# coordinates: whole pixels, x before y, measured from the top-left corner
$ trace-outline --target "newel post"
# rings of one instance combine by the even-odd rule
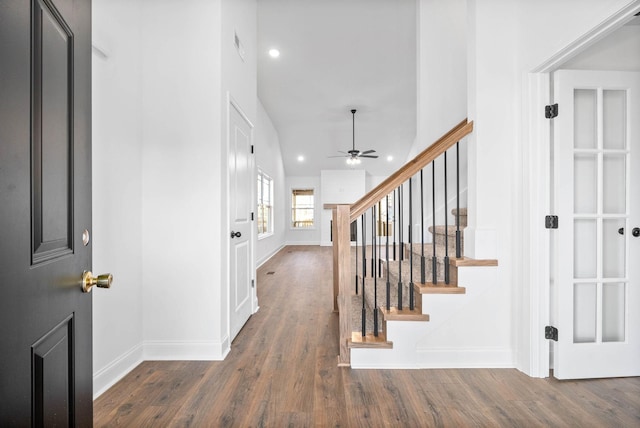
[[[333,275],[334,311],[339,311],[339,324],[340,338],[338,362],[338,366],[350,366],[350,354],[348,342],[351,338],[352,331],[351,324],[351,289],[350,285],[351,275],[350,221],[350,205],[338,205],[333,208]]]

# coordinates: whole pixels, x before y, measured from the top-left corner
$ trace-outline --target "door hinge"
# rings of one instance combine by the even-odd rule
[[[558,229],[558,223],[559,221],[558,216],[552,215],[547,215],[545,218],[545,228],[548,229]]]
[[[251,145],[251,154],[255,153],[254,152],[254,145]]]
[[[554,118],[558,116],[558,103],[550,105],[545,106],[545,118],[550,119]]]
[[[550,326],[545,326],[545,339],[549,339],[551,340],[558,341],[558,330],[556,327]]]
[[[251,282],[251,288],[255,288],[255,279],[252,279]]]
[[[254,221],[254,214],[255,213],[251,212],[251,221]]]

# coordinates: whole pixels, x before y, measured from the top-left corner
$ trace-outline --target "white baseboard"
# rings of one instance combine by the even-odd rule
[[[393,349],[351,349],[351,367],[355,369],[446,369],[475,368],[515,368],[512,349],[488,349],[482,348],[460,349],[446,349],[416,350],[415,355],[393,355]]]
[[[216,361],[223,360],[230,350],[230,344],[227,336],[222,342],[200,342],[178,341],[145,341],[143,347],[144,347],[143,360],[148,361],[171,360],[196,361]]]
[[[260,267],[274,256],[285,247],[284,243],[277,248],[273,251],[264,257],[260,260],[257,261],[257,264],[256,269],[260,268]]]
[[[93,400],[97,398],[144,361],[163,360],[202,361],[214,361],[223,360],[230,351],[230,343],[227,336],[222,342],[181,342],[147,341],[134,347],[105,367],[94,373],[93,378]]]
[[[126,352],[111,363],[93,374],[93,396],[94,400],[104,393],[107,390],[135,368],[143,361],[143,348],[142,344],[138,344]]]
[[[316,246],[321,245],[319,241],[287,241],[285,245],[286,246]]]

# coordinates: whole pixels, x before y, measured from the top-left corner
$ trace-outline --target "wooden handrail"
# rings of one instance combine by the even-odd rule
[[[465,119],[451,130],[385,180],[379,185],[352,205],[346,204],[325,204],[325,209],[332,209],[333,253],[333,267],[334,271],[333,282],[334,309],[340,313],[339,320],[340,332],[338,366],[350,366],[350,357],[349,342],[352,336],[351,315],[351,297],[353,293],[351,285],[351,251],[349,234],[350,230],[350,224],[354,221],[363,213],[443,153],[473,130],[473,122],[469,122]]]
[[[460,140],[473,131],[473,121],[469,122],[465,119],[406,164],[351,206],[350,213],[350,221],[354,221],[363,213],[399,186],[410,178]]]

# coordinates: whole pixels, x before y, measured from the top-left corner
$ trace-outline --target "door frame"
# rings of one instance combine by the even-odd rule
[[[519,353],[528,355],[528,367],[519,367],[532,377],[549,377],[550,365],[550,341],[544,338],[544,327],[550,325],[551,285],[551,272],[550,249],[552,244],[550,231],[543,229],[545,215],[551,214],[552,186],[552,166],[551,162],[553,121],[546,119],[541,113],[546,105],[552,103],[552,72],[557,70],[567,61],[590,47],[607,36],[633,18],[640,9],[640,1],[635,1],[600,23],[582,36],[548,59],[530,72],[527,77],[525,112],[523,118],[528,127],[529,146],[523,154],[528,157],[527,180],[529,184],[528,189],[528,217],[525,221],[528,226],[528,234],[524,238],[526,243],[528,239],[530,262],[527,275],[528,294],[523,295],[523,303],[527,304],[530,315],[528,321],[529,340],[519,344]]]
[[[226,159],[228,159],[230,152],[230,141],[231,136],[230,121],[231,109],[234,107],[241,116],[251,128],[251,144],[255,145],[254,136],[255,126],[240,105],[234,98],[227,90],[225,110],[226,118]],[[256,268],[255,257],[256,239],[257,241],[254,219],[250,227],[251,233],[249,240],[251,246],[250,253],[250,263],[251,279],[254,285],[251,290],[251,314],[255,313],[259,310],[257,295]],[[231,277],[230,254],[227,254],[226,261],[226,282],[227,286],[226,295],[226,307],[227,311],[226,324],[226,334],[230,348],[231,344],[231,294],[232,290]],[[221,236],[228,238],[226,232],[229,228],[229,219],[231,218],[230,205],[230,200],[231,196],[228,163],[226,160],[226,198],[225,222],[227,227]],[[250,160],[250,167],[254,185],[250,187],[251,207],[255,206],[256,196],[255,192],[256,172],[255,157],[251,155]],[[230,244],[226,242],[225,247],[227,252]]]

